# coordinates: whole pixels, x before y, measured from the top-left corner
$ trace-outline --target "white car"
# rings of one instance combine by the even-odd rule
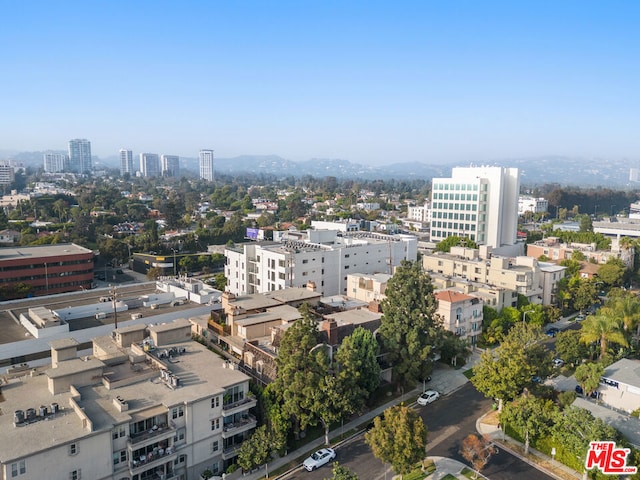
[[[556,368],[560,368],[565,365],[563,364],[565,363],[562,359],[558,358],[555,358],[553,361],[553,366]]]
[[[314,453],[304,461],[303,465],[306,470],[311,471],[320,467],[328,463],[336,457],[336,454],[334,450],[330,448],[324,448],[319,450]]]
[[[423,405],[423,406],[431,403],[437,400],[440,396],[439,392],[438,392],[434,390],[427,390],[418,398],[417,402],[419,405]]]

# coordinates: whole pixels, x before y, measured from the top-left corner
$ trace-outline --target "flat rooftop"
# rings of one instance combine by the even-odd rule
[[[382,319],[382,313],[371,312],[369,309],[359,309],[357,310],[351,310],[325,315],[324,318],[335,320],[338,326],[351,325],[357,325]]]
[[[37,246],[17,247],[6,247],[0,248],[0,262],[5,260],[37,258],[56,257],[67,255],[72,255],[92,253],[93,251],[75,244],[58,244],[56,245]]]
[[[296,287],[290,287],[280,290],[273,291],[263,294],[267,297],[286,303],[294,301],[302,301],[315,298],[320,298],[321,294],[317,292],[304,288]]]

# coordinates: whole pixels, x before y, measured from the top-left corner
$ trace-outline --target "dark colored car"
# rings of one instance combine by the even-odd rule
[[[550,327],[550,328],[546,330],[546,335],[550,337],[554,337],[558,334],[560,330],[558,328],[554,327]]]
[[[584,395],[582,394],[584,393],[582,388],[580,385],[576,385],[575,390],[576,393],[580,395]],[[590,395],[591,398],[596,399],[599,397],[599,392],[597,391],[593,391]]]
[[[116,272],[116,274],[122,274],[124,273],[122,269],[117,269]]]

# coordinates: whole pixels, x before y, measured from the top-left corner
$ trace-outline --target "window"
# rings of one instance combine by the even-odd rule
[[[112,436],[112,438],[115,440],[119,438],[124,437],[126,434],[126,429],[124,425],[121,425],[113,429]]]
[[[25,474],[26,472],[26,465],[24,460],[14,463],[12,463],[11,468],[11,472],[12,477],[16,477],[16,476]]]
[[[186,459],[186,456],[184,455],[179,455],[174,461],[174,465],[177,465],[185,463]]]
[[[120,463],[126,463],[127,459],[127,450],[121,450],[121,451],[113,453],[113,463],[114,465],[118,465]]]
[[[218,396],[214,396],[216,397],[211,398],[211,408],[215,408],[219,407],[220,403],[220,397]]]
[[[174,441],[174,443],[178,443],[184,441],[185,437],[185,428],[182,428],[178,429],[176,434],[173,439]]]
[[[219,449],[219,443],[217,439],[216,441],[212,442],[212,447],[211,451],[214,452],[218,451]]]
[[[69,445],[69,455],[76,455],[78,452],[78,447],[76,443],[73,443]]]
[[[72,471],[69,476],[70,480],[80,480],[81,478],[81,470],[79,469]]]
[[[173,419],[177,419],[179,417],[183,417],[184,415],[184,410],[183,406],[179,406],[172,409],[172,417]]]
[[[217,419],[211,420],[211,429],[212,431],[216,430],[220,428],[220,420],[218,417]]]

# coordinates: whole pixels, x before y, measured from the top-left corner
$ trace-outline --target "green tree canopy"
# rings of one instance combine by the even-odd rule
[[[440,252],[444,252],[446,253],[450,252],[451,247],[458,246],[463,246],[474,249],[478,248],[477,243],[469,238],[456,236],[450,236],[437,243],[435,250]]]
[[[436,306],[431,279],[422,269],[418,262],[403,261],[389,281],[386,291],[386,297],[382,302],[383,317],[379,333],[390,362],[393,366],[393,373],[395,381],[413,384],[428,374],[427,360],[433,346],[437,343],[442,331],[442,327],[435,314]]]
[[[334,462],[332,472],[332,477],[328,480],[359,480],[359,477],[348,468],[339,464],[338,462]]]
[[[604,373],[604,366],[600,363],[587,363],[577,366],[574,376],[579,385],[583,388],[583,392],[588,396],[598,388],[600,380]]]
[[[374,421],[374,427],[365,434],[365,442],[370,446],[375,457],[386,463],[390,463],[395,472],[402,475],[410,472],[414,464],[424,458],[427,435],[427,430],[422,419],[416,411],[404,405],[398,405],[385,410],[384,418],[376,417]]]
[[[625,267],[621,259],[611,257],[606,263],[599,268],[598,273],[598,278],[606,284],[613,287],[622,285],[625,273]]]
[[[589,352],[584,343],[580,342],[581,332],[576,330],[565,330],[558,333],[556,337],[555,349],[558,356],[566,362],[574,365],[578,363],[588,356]]]
[[[528,454],[531,439],[536,439],[546,434],[553,423],[555,408],[551,400],[539,399],[529,394],[524,394],[512,402],[507,403],[500,415],[500,420],[504,426],[507,424],[511,427],[522,433],[525,440],[525,455]]]
[[[627,347],[628,343],[622,330],[616,311],[609,307],[602,307],[596,315],[589,316],[582,325],[580,341],[588,345],[594,343],[599,343],[601,351],[600,356],[601,359],[607,355],[607,347],[608,343],[614,343]]]

